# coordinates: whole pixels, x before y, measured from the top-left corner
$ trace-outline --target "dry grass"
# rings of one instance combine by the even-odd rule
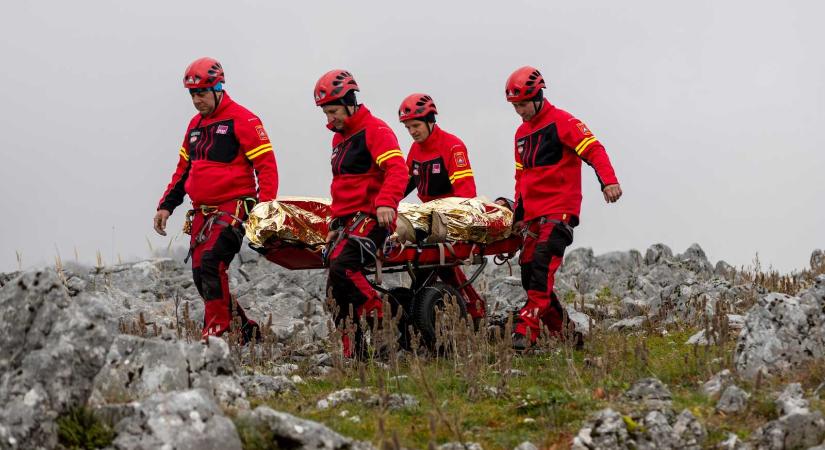
[[[609,332],[597,316],[583,350],[575,350],[568,342],[541,335],[537,347],[527,355],[516,355],[511,348],[512,321],[494,328],[483,322],[477,331],[459,313],[454,299],[445,298],[446,308],[437,314],[436,341],[427,347],[414,333],[410,350],[402,349],[397,340],[400,314],[392,315],[389,303],[384,304],[384,320],[361,320],[359,324],[349,322],[339,329],[329,323],[329,337],[323,342],[281,342],[269,331],[272,318],[262,326],[261,340],[243,348],[237,330],[227,336],[232,353],[246,372],[271,373],[278,365],[297,361],[304,383],[298,385],[298,394],[250,399],[253,406],[264,405],[323,423],[344,435],[371,442],[382,449],[433,448],[444,442],[480,442],[484,448],[512,448],[527,439],[542,448],[566,448],[588,415],[608,406],[623,410],[633,407],[624,403],[622,395],[637,379],[654,376],[670,386],[677,411],[687,408],[709,428],[708,447],[722,441],[730,431],[743,438],[775,416],[774,395],[787,382],[800,381],[813,398],[813,407],[823,409],[819,396],[825,389],[825,362],[818,361],[777,379],[736,382],[752,394],[747,410],[739,415],[727,416],[715,411],[715,399],[708,399],[701,391],[702,383],[724,368],[732,369],[732,352],[737,334],[728,326],[727,313],[742,313],[768,290],[795,294],[811,285],[816,276],[825,272],[825,267],[815,267],[786,275],[762,269],[757,256],[752,267],[731,271],[728,275],[732,285],[751,285],[739,298],[720,298],[714,305],[713,314],[688,317],[675,323],[665,321],[673,312],[663,308],[658,315],[650,318],[639,331],[629,333]],[[347,387],[366,387],[383,399],[376,405],[352,402],[328,409],[318,408],[317,402],[331,393]],[[174,331],[180,339],[194,341],[200,338],[200,325],[190,318],[188,304],[177,297]],[[365,331],[366,353],[362,359],[347,359],[342,356],[341,336],[345,333],[354,339],[359,328]],[[239,421],[238,427],[246,448],[272,448],[264,432]],[[158,335],[164,331],[140,317],[129,324],[121,323],[121,331],[144,336]],[[411,394],[419,400],[419,406],[403,409],[389,408],[391,394]],[[307,355],[316,349],[332,354],[331,368],[320,372]],[[703,328],[710,345],[686,345],[687,338]],[[613,299],[608,289],[600,291],[599,302],[605,308]],[[704,298],[692,300],[698,311],[705,311]],[[574,305],[581,296],[574,293],[565,299]],[[326,305],[334,315],[334,302],[329,299]]]
[[[435,346],[414,346],[411,351],[400,350],[394,338],[398,318],[386,314],[383,323],[373,324],[368,333],[369,357],[359,360],[348,360],[341,357],[340,332],[333,332],[329,345],[334,357],[333,369],[327,374],[319,377],[311,367],[303,367],[298,373],[308,381],[299,386],[299,395],[251,400],[254,405],[262,404],[324,423],[345,435],[372,442],[380,448],[432,448],[444,442],[479,442],[486,448],[512,448],[527,439],[543,448],[565,448],[590,413],[621,402],[623,392],[639,378],[654,376],[668,384],[674,392],[675,404],[680,408],[690,408],[705,416],[712,415],[713,403],[697,394],[702,383],[715,373],[731,365],[732,336],[726,328],[727,321],[710,321],[705,325],[715,338],[712,346],[689,346],[684,343],[697,327],[667,326],[652,322],[640,332],[631,334],[610,332],[595,326],[583,350],[574,350],[570,344],[540,335],[538,347],[528,354],[515,355],[510,338],[511,322],[502,327],[481,327],[479,332],[455,314],[454,303],[446,298],[448,307],[438,317],[438,336]],[[411,394],[421,402],[418,407],[391,411],[383,401],[377,407],[354,402],[329,409],[318,409],[316,403],[330,393],[348,387],[365,387],[385,398],[392,394]],[[750,421],[763,422],[769,418],[756,413]],[[265,372],[267,367],[259,359],[254,367]],[[248,448],[267,448],[250,440]]]

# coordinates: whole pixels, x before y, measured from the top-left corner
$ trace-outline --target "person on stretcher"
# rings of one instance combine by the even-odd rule
[[[466,146],[459,138],[441,129],[436,123],[437,108],[430,95],[419,93],[415,93],[405,97],[398,110],[399,121],[403,123],[413,140],[406,161],[411,176],[405,192],[405,197],[415,189],[420,200],[424,202],[447,197],[472,198],[476,196],[476,188]],[[485,302],[470,284],[461,289],[467,303],[467,311],[476,323],[485,316]],[[459,266],[438,268],[435,273],[446,283],[457,288],[468,280]],[[416,276],[418,283],[428,279],[428,274],[423,273]]]

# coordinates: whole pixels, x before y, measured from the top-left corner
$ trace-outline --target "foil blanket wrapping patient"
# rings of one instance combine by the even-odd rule
[[[481,198],[461,198],[454,197],[435,200],[421,204],[403,203],[399,205],[398,216],[395,229],[390,239],[405,245],[420,243],[457,242],[469,242],[487,244],[509,238],[511,231],[513,214],[509,209]],[[276,200],[260,203],[251,211],[245,225],[247,238],[253,246],[263,247],[270,238],[314,248],[323,246],[331,220],[328,199],[304,197],[283,197]]]

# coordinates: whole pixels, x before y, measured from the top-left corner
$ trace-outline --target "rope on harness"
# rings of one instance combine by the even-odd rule
[[[218,206],[200,205],[200,208],[194,208],[188,211],[186,217],[187,219],[184,225],[184,231],[188,230],[191,234],[191,217],[199,210],[204,216],[208,216],[208,218],[191,244],[183,263],[187,263],[192,256],[196,247],[209,239],[214,224],[226,227],[231,227],[238,223],[245,223],[240,217],[240,209],[242,204],[248,216],[248,201],[253,200],[252,198],[243,198],[237,200],[235,214],[231,214],[220,210]],[[233,220],[230,222],[218,219],[223,216],[229,216]]]
[[[384,250],[390,235],[389,231],[379,247],[369,238],[352,234],[361,224],[361,232],[363,233],[369,220],[375,220],[365,214],[358,212],[354,218],[352,224],[347,227],[342,225],[337,228],[337,236],[330,246],[322,251],[325,266],[329,266],[329,260],[334,250],[341,241],[345,239],[350,239],[358,244],[360,253],[360,261],[362,266],[369,260],[365,257],[365,253],[371,258],[375,265],[375,284],[382,285],[382,271]]]

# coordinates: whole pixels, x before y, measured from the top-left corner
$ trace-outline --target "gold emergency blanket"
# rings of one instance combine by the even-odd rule
[[[428,242],[459,241],[468,241],[480,243],[489,243],[505,239],[511,235],[512,212],[507,208],[480,198],[464,198],[451,197],[435,200],[421,204],[406,204],[402,203],[399,207],[399,221],[408,220],[413,227],[426,233]],[[403,226],[399,222],[399,240],[411,241],[409,234],[404,233]]]
[[[330,200],[321,198],[299,197],[284,197],[277,200],[260,203],[254,207],[245,223],[245,235],[253,245],[261,247],[269,239],[274,236],[279,239],[298,241],[311,246],[324,244],[330,220]]]
[[[512,213],[509,209],[480,198],[452,198],[434,200],[423,204],[400,203],[395,239],[404,243],[415,243],[416,229],[426,237],[426,242],[463,241],[489,243],[505,239],[511,235]],[[284,197],[277,200],[258,204],[250,213],[245,225],[246,236],[253,245],[262,247],[269,238],[298,241],[311,246],[324,244],[330,221],[330,203],[328,199],[304,197]]]

